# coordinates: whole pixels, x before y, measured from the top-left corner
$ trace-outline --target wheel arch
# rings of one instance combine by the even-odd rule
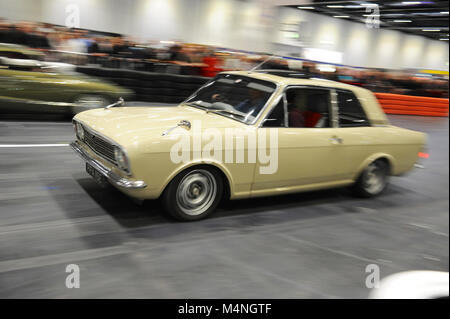
[[[233,184],[232,176],[228,169],[219,162],[210,162],[199,160],[201,161],[196,161],[188,163],[177,168],[166,180],[158,196],[162,195],[172,180],[178,175],[188,169],[196,167],[207,167],[215,169],[221,176],[224,184],[224,191],[223,198],[229,198],[234,191]]]
[[[356,171],[353,176],[353,180],[355,180],[356,181],[361,174],[369,165],[371,163],[377,160],[382,160],[386,162],[388,164],[389,168],[389,175],[394,175],[396,171],[396,162],[393,156],[390,155],[386,153],[375,153],[377,154],[373,154],[367,158],[361,164]]]

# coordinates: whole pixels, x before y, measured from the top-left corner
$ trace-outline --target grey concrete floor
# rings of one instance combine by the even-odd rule
[[[147,202],[140,206],[114,189],[102,189],[85,173],[83,164],[68,147],[32,147],[0,148],[0,298],[366,298],[370,292],[365,286],[367,264],[379,264],[382,278],[392,273],[409,270],[449,270],[449,159],[448,118],[431,118],[400,116],[390,116],[391,123],[429,133],[429,157],[424,170],[415,170],[405,176],[392,178],[388,191],[382,197],[367,200],[355,198],[345,189],[339,189],[224,203],[212,218],[194,223],[178,223],[165,218],[157,201]],[[72,126],[66,121],[10,120],[0,121],[0,144],[67,143],[73,139]],[[74,263],[80,266],[80,289],[65,288],[66,265]]]

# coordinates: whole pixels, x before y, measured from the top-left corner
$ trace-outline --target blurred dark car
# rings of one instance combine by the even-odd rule
[[[134,96],[132,91],[114,84],[75,72],[76,67],[70,64],[42,61],[42,53],[18,45],[0,44],[0,114],[55,113],[72,115],[88,109],[103,107],[115,102],[121,97],[127,100]]]

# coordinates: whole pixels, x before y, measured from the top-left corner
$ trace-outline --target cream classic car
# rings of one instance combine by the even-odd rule
[[[377,196],[384,191],[390,175],[400,175],[412,169],[418,161],[426,140],[425,134],[390,125],[375,96],[366,89],[326,80],[306,78],[299,73],[268,70],[220,73],[177,107],[128,107],[96,109],[79,113],[73,120],[77,139],[71,145],[86,163],[86,170],[101,183],[109,182],[127,195],[141,200],[161,198],[163,205],[168,213],[179,220],[196,220],[206,217],[215,210],[222,198],[237,199],[274,195],[344,186],[350,186],[358,194],[365,197]]]

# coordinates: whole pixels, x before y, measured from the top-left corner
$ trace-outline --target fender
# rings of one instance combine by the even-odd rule
[[[359,166],[355,172],[352,177],[352,178],[355,182],[357,179],[363,171],[367,168],[370,163],[378,159],[383,158],[387,159],[389,163],[390,167],[390,175],[395,175],[397,165],[396,162],[395,158],[390,155],[386,153],[375,153],[370,156],[363,161]]]
[[[199,159],[186,163],[179,167],[171,173],[165,181],[158,195],[159,197],[167,186],[173,179],[176,176],[183,171],[191,167],[201,165],[207,165],[215,167],[221,171],[224,174],[229,186],[230,193],[230,197],[233,198],[235,193],[234,186],[234,181],[232,176],[228,169],[220,162],[216,160]]]

